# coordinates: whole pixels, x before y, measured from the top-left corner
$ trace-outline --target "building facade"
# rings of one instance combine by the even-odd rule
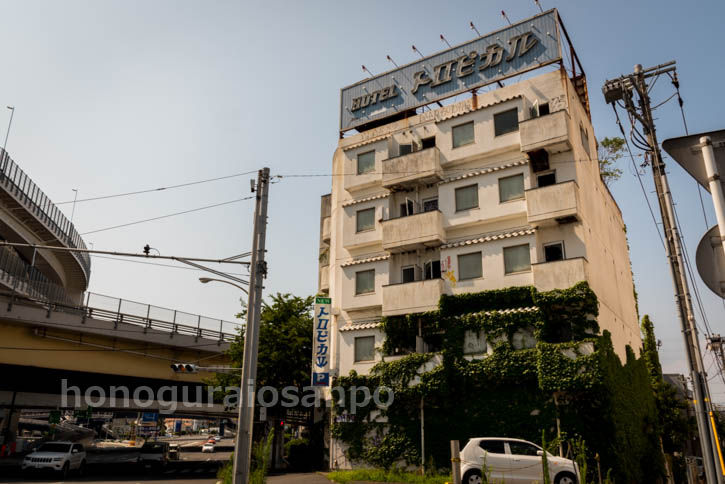
[[[384,336],[380,328],[380,317],[423,312],[436,309],[440,296],[527,285],[535,286],[539,290],[564,289],[586,280],[599,299],[599,327],[611,332],[615,350],[624,360],[626,344],[639,351],[641,343],[625,226],[619,208],[600,176],[595,134],[589,117],[587,92],[573,82],[562,68],[483,93],[470,93],[464,100],[374,127],[339,140],[332,164],[333,177],[331,194],[321,197],[319,292],[332,297],[331,375],[347,375],[351,369],[364,374],[383,356],[379,352]]]

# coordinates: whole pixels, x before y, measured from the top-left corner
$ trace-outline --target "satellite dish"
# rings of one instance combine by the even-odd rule
[[[720,297],[725,298],[725,256],[722,247],[718,225],[713,227],[703,236],[698,245],[696,253],[696,265],[699,273],[703,281],[707,287]]]

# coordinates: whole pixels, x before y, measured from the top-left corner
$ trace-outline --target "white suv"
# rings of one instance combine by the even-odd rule
[[[85,469],[86,461],[86,453],[83,446],[84,445],[58,441],[59,442],[48,442],[41,445],[39,449],[25,456],[21,466],[23,471],[38,470],[50,470],[59,471],[65,478],[70,470],[78,470],[81,475]]]
[[[508,438],[471,438],[461,452],[461,470],[463,477],[462,484],[480,484],[484,482],[524,483],[543,482],[542,456],[544,451],[537,445],[524,440]],[[575,462],[547,453],[547,458],[551,481],[556,484],[577,484],[579,472]],[[482,469],[484,469],[488,480],[483,479]]]

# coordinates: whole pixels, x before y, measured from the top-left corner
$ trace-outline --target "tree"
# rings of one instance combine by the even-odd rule
[[[605,184],[608,186],[613,182],[618,180],[623,173],[621,169],[616,166],[618,160],[624,155],[625,145],[625,140],[620,137],[616,137],[610,138],[606,137],[599,141],[598,150],[598,154],[600,170],[600,175]]]
[[[280,391],[286,386],[302,387],[310,384],[312,355],[313,311],[314,297],[303,298],[286,294],[277,293],[271,297],[271,304],[263,303],[260,324],[256,387],[271,386]],[[244,335],[242,329],[231,344],[228,353],[234,365],[241,367],[243,359],[244,345]],[[240,376],[236,374],[218,374],[213,384],[223,386],[238,385]],[[238,318],[246,318],[246,309],[237,315]]]

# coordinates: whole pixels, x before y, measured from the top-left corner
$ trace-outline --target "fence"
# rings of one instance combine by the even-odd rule
[[[112,321],[117,324],[118,322],[141,325],[145,327],[175,333],[193,335],[199,337],[224,341],[229,341],[233,340],[242,324],[203,316],[108,296],[95,293],[87,292],[85,298],[85,305],[88,317]]]
[[[0,147],[0,183],[6,191],[12,194],[32,213],[49,227],[58,239],[68,246],[74,248],[86,249],[85,244],[73,225],[55,205],[7,154],[4,150]],[[88,253],[73,252],[73,256],[77,259],[83,269],[87,279],[90,277],[90,257]]]
[[[2,245],[0,249],[0,280],[16,292],[26,295],[31,298],[47,301],[53,304],[75,305],[63,287],[52,282],[36,268],[31,266],[16,253],[14,249]]]

